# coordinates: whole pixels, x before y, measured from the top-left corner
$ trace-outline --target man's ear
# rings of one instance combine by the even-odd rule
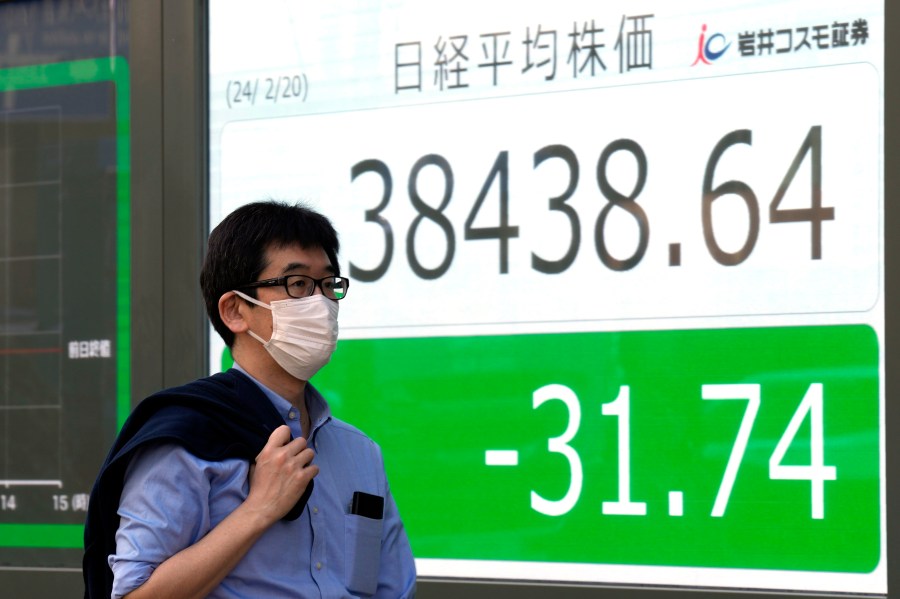
[[[243,310],[246,306],[245,302],[236,294],[232,291],[228,291],[220,297],[218,304],[219,315],[226,327],[234,333],[242,333],[247,331],[249,326],[243,316]]]

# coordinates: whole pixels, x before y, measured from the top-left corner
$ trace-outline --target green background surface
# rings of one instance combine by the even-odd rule
[[[382,446],[392,486],[417,558],[427,558],[751,568],[868,573],[878,564],[880,551],[879,350],[876,333],[868,326],[818,326],[810,327],[551,334],[340,341],[331,363],[312,381],[326,394],[336,415],[361,427]],[[837,479],[824,482],[824,519],[811,518],[811,484],[807,481],[769,480],[769,459],[808,389],[812,382],[824,385],[824,464],[836,467]],[[568,415],[562,401],[550,401],[533,410],[532,392],[550,383],[568,386],[580,399],[582,422],[571,444],[582,460],[585,484],[574,508],[563,516],[547,516],[530,509],[531,490],[548,499],[561,499],[569,486],[569,466],[562,454],[548,452],[547,441],[566,430]],[[760,384],[762,402],[723,518],[710,516],[747,402],[702,400],[701,384]],[[601,503],[618,499],[617,417],[601,415],[601,406],[614,400],[622,384],[631,386],[631,500],[647,502],[646,516],[603,516]],[[810,464],[810,421],[806,417],[784,460],[784,464]],[[518,466],[485,466],[486,449],[518,450]],[[683,492],[683,516],[669,516],[668,492]]]

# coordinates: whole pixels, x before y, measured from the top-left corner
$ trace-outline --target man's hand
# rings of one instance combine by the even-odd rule
[[[295,505],[319,470],[316,465],[311,464],[314,457],[313,449],[308,448],[305,438],[290,439],[290,430],[288,426],[282,425],[274,430],[250,470],[250,487],[249,494],[245,502],[247,508],[251,508],[269,522],[273,523],[283,517]]]

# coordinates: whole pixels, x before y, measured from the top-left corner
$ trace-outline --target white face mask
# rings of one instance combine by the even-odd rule
[[[247,332],[255,339],[260,341],[276,362],[286,371],[297,379],[307,381],[327,363],[336,347],[338,335],[338,302],[321,295],[275,301],[265,304],[235,289],[236,294],[248,301],[272,311],[273,325],[272,338],[267,342],[251,331]]]

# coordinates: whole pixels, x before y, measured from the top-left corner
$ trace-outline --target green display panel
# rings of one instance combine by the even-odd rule
[[[130,410],[130,89],[128,63],[115,56],[0,70],[0,565],[11,567],[80,567],[83,527],[91,485],[113,437]]]
[[[880,548],[878,343],[874,332],[867,326],[838,326],[345,341],[316,381],[343,418],[363,423],[389,456],[390,477],[418,558],[441,558],[869,572],[878,564]],[[397,427],[411,413],[417,414],[414,426]]]

